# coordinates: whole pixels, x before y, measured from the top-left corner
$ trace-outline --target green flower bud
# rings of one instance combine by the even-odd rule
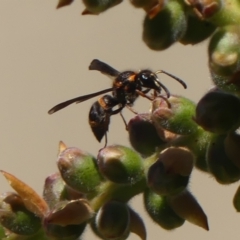
[[[234,93],[240,93],[240,86],[238,82],[239,77],[234,79],[233,76],[235,73],[239,71],[240,67],[239,63],[240,61],[239,57],[240,55],[240,27],[236,25],[237,26],[227,26],[220,29],[214,34],[209,45],[208,53],[209,55],[209,65],[212,78],[217,87],[222,90]]]
[[[169,47],[183,37],[186,31],[187,25],[187,18],[185,14],[183,3],[179,1],[175,0],[169,0],[166,5],[155,17],[151,19],[146,15],[143,25],[143,40],[151,50],[163,50]]]
[[[205,230],[209,230],[208,224],[207,217],[202,208],[192,194],[188,191],[183,191],[183,192],[177,195],[169,196],[168,195],[167,200],[170,206],[178,216],[196,225],[205,229]]]
[[[0,205],[1,212],[0,217],[0,224],[11,232],[20,235],[28,236],[36,233],[40,230],[41,226],[41,219],[27,209],[26,208],[20,196],[15,193],[8,193],[1,197],[2,201]]]
[[[123,1],[121,0],[88,0],[83,0],[83,2],[86,8],[82,13],[82,15],[90,14],[94,14],[96,15],[105,11],[110,8],[115,6],[116,5],[120,4]]]
[[[136,152],[129,148],[117,145],[112,145],[114,146],[109,146],[100,150],[98,156],[98,161],[99,169],[104,176],[109,180],[116,183],[121,184],[134,184],[139,181],[143,178],[143,162],[141,157]]]
[[[190,44],[192,44],[193,45],[201,42],[208,38],[216,29],[216,26],[209,22],[201,20],[197,16],[193,15],[189,15],[188,18],[187,30],[186,31],[184,35],[179,41],[181,43],[185,45]]]
[[[73,148],[68,148],[62,151],[59,155],[57,163],[59,170],[63,179],[66,183],[68,185],[75,190],[80,192],[87,193],[94,192],[99,184],[101,183],[102,178],[98,171],[96,160],[94,157],[89,154],[84,152],[77,148],[71,147]]]
[[[192,120],[192,116],[194,115],[195,106],[192,101],[182,97],[171,96],[168,100],[171,105],[171,107],[170,108],[166,107],[162,107],[162,104],[160,104],[159,108],[156,108],[156,103],[154,102],[159,100],[153,100],[154,108],[152,109],[155,109],[152,114],[152,120],[156,128],[160,127],[168,131],[172,132],[176,134],[185,135],[192,134],[197,131],[198,127],[196,123]]]
[[[209,91],[198,103],[196,109],[196,115],[195,120],[202,128],[206,130],[214,133],[221,134],[236,130],[240,124],[240,100],[236,97],[230,94],[225,93],[220,91]]]
[[[189,179],[193,166],[193,161],[194,157],[190,151],[184,148],[169,147],[161,153],[158,160],[149,168],[147,176],[148,186],[155,192],[161,195],[166,195],[179,193],[185,189],[189,181]]]
[[[148,189],[144,192],[144,202],[145,208],[148,213],[152,219],[152,220],[158,224],[163,228],[169,230],[175,229],[176,228],[182,226],[185,221],[185,220],[177,215],[172,209],[166,199],[166,197],[160,195],[155,193]]]
[[[100,208],[98,212],[97,213],[95,220],[95,225],[98,232],[103,239],[108,240],[116,240],[125,239],[129,236],[130,216],[128,206],[124,203],[119,202],[115,201],[110,201]]]
[[[224,143],[226,136],[227,135],[213,135],[209,145],[206,157],[207,157],[207,161],[209,169],[209,172],[211,172],[217,181],[222,184],[227,184],[235,182],[239,180],[240,178],[240,169],[235,166],[232,162],[227,156],[224,149]]]
[[[153,154],[158,146],[167,143],[161,139],[160,138],[150,118],[150,114],[138,114],[133,118],[129,121],[128,126],[129,139],[131,144],[135,150],[139,152],[142,156],[149,156]],[[163,129],[162,132],[164,131]]]

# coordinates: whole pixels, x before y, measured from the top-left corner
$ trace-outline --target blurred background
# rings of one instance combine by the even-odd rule
[[[95,58],[102,60],[119,70],[139,70],[145,68],[149,68],[155,71],[161,69],[170,72],[184,80],[189,87],[185,91],[180,84],[164,75],[160,76],[163,83],[170,89],[171,93],[183,95],[197,102],[201,97],[211,86],[207,65],[207,43],[194,46],[185,46],[178,44],[163,52],[155,52],[147,48],[141,39],[144,11],[133,8],[127,0],[114,8],[98,16],[81,16],[84,7],[80,1],[76,1],[68,7],[56,10],[57,1],[37,0],[1,0],[0,9],[0,112],[0,168],[13,174],[28,184],[41,195],[45,177],[57,171],[56,160],[58,144],[61,139],[68,146],[75,146],[96,155],[99,148],[103,147],[104,142],[98,143],[94,137],[88,124],[88,113],[91,105],[97,99],[93,99],[77,105],[74,104],[59,112],[48,116],[47,111],[58,103],[75,97],[107,88],[111,86],[111,80],[98,72],[88,70],[89,63]],[[208,216],[210,231],[208,232],[187,222],[180,228],[170,232],[162,229],[150,220],[142,205],[142,196],[137,196],[131,201],[131,205],[138,211],[145,221],[148,232],[148,240],[162,239],[167,240],[186,240],[190,239],[201,240],[219,239],[217,240],[236,239],[240,232],[240,216],[234,209],[232,203],[233,196],[238,186],[234,184],[230,186],[221,186],[210,176],[194,169],[190,184],[190,189]],[[118,143],[129,146],[128,136],[120,116],[112,116],[108,140],[108,144]],[[149,108],[149,101],[145,99],[139,99],[133,108],[139,112],[146,112]],[[0,193],[11,189],[4,178],[0,176]],[[97,238],[88,230],[82,238],[86,240]],[[128,121],[134,115],[126,108],[123,113]],[[138,240],[138,237],[133,234],[128,239]]]

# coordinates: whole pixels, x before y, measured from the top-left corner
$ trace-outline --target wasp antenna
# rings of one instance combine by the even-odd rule
[[[184,88],[185,90],[187,87],[187,86],[185,82],[179,78],[163,70],[159,70],[155,72],[155,74],[162,73],[163,73],[169,76],[179,82]]]
[[[170,96],[170,91],[166,88],[168,87],[164,87],[166,86],[164,85],[159,81],[158,81],[160,86],[163,88],[166,93],[168,99]]]

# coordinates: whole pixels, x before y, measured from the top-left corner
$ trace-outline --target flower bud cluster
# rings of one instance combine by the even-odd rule
[[[59,171],[46,178],[42,198],[27,185],[9,173],[2,171],[2,173],[16,192],[1,194],[0,209],[0,225],[6,230],[4,234],[14,240],[22,236],[30,240],[34,235],[34,239],[65,239],[74,240],[80,237],[88,225],[99,238],[108,240],[117,239],[127,239],[131,233],[135,233],[143,240],[147,238],[144,222],[128,203],[130,199],[138,194],[142,193],[145,209],[153,221],[166,230],[171,230],[181,226],[188,221],[206,230],[209,230],[207,217],[203,209],[196,199],[189,190],[188,185],[194,165],[199,169],[209,173],[221,184],[228,184],[240,180],[239,144],[240,136],[236,131],[240,123],[240,101],[238,97],[218,89],[212,89],[202,98],[197,105],[184,97],[172,96],[168,99],[160,97],[153,100],[150,113],[137,115],[129,121],[128,127],[130,143],[137,152],[124,146],[114,145],[100,149],[96,157],[75,147],[68,147],[60,141],[57,163]],[[240,211],[240,193],[239,189],[235,194],[233,202],[236,209]]]

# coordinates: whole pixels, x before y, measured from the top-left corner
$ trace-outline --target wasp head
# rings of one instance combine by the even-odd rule
[[[142,87],[155,90],[160,93],[161,89],[161,85],[156,74],[153,72],[149,70],[141,70],[137,75],[137,80],[140,84]]]

